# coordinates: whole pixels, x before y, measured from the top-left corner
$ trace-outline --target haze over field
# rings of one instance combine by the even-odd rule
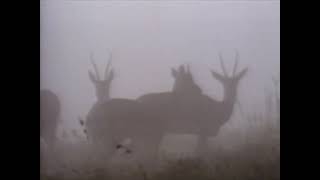
[[[185,64],[189,64],[195,80],[205,93],[211,97],[222,100],[223,93],[221,84],[212,77],[210,73],[211,68],[222,73],[217,53],[222,52],[227,67],[230,72],[234,64],[235,48],[240,54],[239,68],[249,67],[248,74],[241,83],[239,89],[239,100],[244,112],[261,111],[265,98],[265,93],[273,90],[272,77],[279,77],[280,69],[280,3],[275,1],[265,2],[235,2],[167,3],[163,2],[153,3],[142,2],[74,1],[65,1],[43,0],[41,4],[41,89],[49,89],[56,93],[61,100],[62,107],[61,118],[62,122],[59,128],[58,137],[63,130],[69,131],[76,129],[82,132],[78,121],[78,116],[85,117],[93,104],[96,100],[94,88],[88,77],[88,70],[94,70],[90,61],[90,53],[92,53],[101,73],[103,72],[111,51],[112,53],[112,63],[115,73],[115,77],[112,83],[111,97],[136,98],[146,93],[153,92],[170,91],[173,83],[170,68]],[[233,128],[242,128],[243,119],[237,105],[230,124]],[[181,135],[179,141],[195,141],[187,135],[184,139]],[[166,143],[174,145],[174,134]]]

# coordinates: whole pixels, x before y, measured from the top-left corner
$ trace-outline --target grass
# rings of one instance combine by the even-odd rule
[[[216,138],[215,143],[211,150],[211,154],[205,159],[194,158],[176,159],[168,159],[163,162],[161,168],[157,171],[148,173],[140,167],[131,165],[125,166],[121,166],[107,167],[102,164],[95,164],[93,158],[83,156],[83,154],[90,154],[90,152],[81,152],[81,148],[73,149],[72,154],[75,157],[83,157],[77,162],[69,161],[62,169],[61,173],[52,176],[40,175],[42,180],[276,180],[280,179],[280,114],[276,114],[277,111],[273,111],[275,106],[270,101],[266,101],[266,110],[262,113],[257,113],[247,114],[247,121],[245,131],[238,131],[233,129],[229,130],[226,128],[224,132]],[[227,149],[227,147],[234,144],[234,147]],[[64,159],[68,158],[67,155]]]

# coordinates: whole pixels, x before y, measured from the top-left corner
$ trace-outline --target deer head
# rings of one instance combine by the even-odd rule
[[[202,91],[198,85],[194,82],[192,75],[190,72],[190,69],[188,65],[186,69],[185,69],[183,65],[181,65],[178,70],[177,70],[173,68],[171,69],[172,73],[173,78],[174,76],[175,82],[173,86],[173,92],[191,94],[195,93],[196,94],[201,94],[202,92]]]
[[[94,84],[96,92],[96,95],[98,102],[101,102],[109,99],[110,97],[110,93],[111,83],[114,77],[114,74],[113,69],[110,69],[111,59],[111,54],[107,65],[105,71],[104,77],[102,80],[100,77],[97,66],[94,61],[93,59],[93,55],[91,53],[90,59],[91,57],[91,62],[94,68],[95,74],[90,71],[89,72],[89,77],[92,83]]]
[[[221,67],[223,71],[223,75],[220,74],[212,70],[211,69],[212,76],[216,79],[221,82],[224,88],[224,97],[223,102],[232,104],[233,105],[236,101],[237,89],[239,82],[244,76],[247,73],[248,69],[249,68],[246,68],[241,71],[237,73],[237,68],[239,56],[238,51],[236,51],[235,64],[233,68],[233,70],[232,75],[228,75],[228,74],[225,67],[222,55],[219,52],[219,55]]]

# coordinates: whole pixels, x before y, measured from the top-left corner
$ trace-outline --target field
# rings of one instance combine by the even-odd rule
[[[266,103],[266,107],[264,111],[260,113],[250,113],[245,115],[246,122],[243,128],[237,129],[226,126],[221,134],[214,138],[209,154],[204,160],[196,157],[180,158],[167,158],[161,162],[160,168],[155,171],[146,171],[143,167],[133,163],[114,164],[109,166],[90,156],[90,150],[83,145],[79,144],[70,145],[61,152],[59,158],[65,162],[54,167],[58,170],[50,175],[41,174],[41,180],[139,180],[219,180],[275,180],[280,179],[280,111],[274,111],[270,104]]]

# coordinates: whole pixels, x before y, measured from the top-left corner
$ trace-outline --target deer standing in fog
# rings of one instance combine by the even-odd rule
[[[54,146],[54,145],[56,141],[56,133],[59,117],[61,106],[58,96],[56,94],[49,90],[40,90],[40,135],[44,140],[44,141],[49,147]]]
[[[144,140],[140,143],[148,142],[149,149],[153,151],[153,156],[156,156],[158,153],[158,149],[164,136],[168,129],[168,125],[169,121],[176,117],[177,111],[183,102],[183,100],[193,96],[200,95],[202,91],[199,86],[194,83],[193,78],[190,72],[189,67],[185,68],[182,64],[178,69],[171,68],[171,74],[174,79],[174,82],[172,90],[167,92],[151,93],[140,96],[137,100],[143,107],[145,112],[148,112],[150,118],[148,123],[142,123],[140,128],[151,129],[149,130],[155,133],[145,134]],[[137,147],[143,148],[143,143],[142,145]]]
[[[46,173],[46,172],[51,165],[51,158],[55,159],[54,158],[54,150],[56,143],[56,132],[58,124],[61,107],[61,105],[58,97],[56,94],[49,90],[40,90],[40,162],[41,164],[40,169],[41,173]]]
[[[237,88],[240,80],[247,73],[247,68],[238,73],[237,74],[238,52],[236,55],[236,63],[233,70],[233,74],[229,76],[225,68],[221,53],[219,54],[221,66],[223,71],[223,76],[215,71],[211,71],[213,77],[222,83],[224,90],[224,97],[222,101],[215,100],[203,94],[199,86],[194,81],[189,69],[185,71],[182,66],[179,73],[173,71],[173,76],[177,78],[172,92],[147,94],[140,97],[138,101],[144,104],[148,107],[154,107],[156,113],[165,114],[166,127],[165,131],[179,134],[182,133],[199,134],[199,142],[197,148],[197,152],[202,155],[207,149],[207,138],[210,136],[216,136],[220,128],[230,119],[237,97]],[[168,110],[174,108],[174,111]]]
[[[92,65],[93,65],[94,70],[95,74],[90,71],[88,73],[89,77],[95,88],[95,93],[97,100],[90,110],[87,117],[87,121],[85,123],[81,118],[80,121],[81,125],[85,125],[85,132],[86,134],[94,144],[100,141],[100,135],[96,133],[96,129],[99,129],[99,124],[88,121],[88,119],[92,119],[91,117],[94,115],[100,105],[109,100],[110,100],[110,95],[111,83],[114,77],[114,73],[110,66],[112,58],[112,54],[110,54],[110,57],[105,70],[104,77],[105,78],[101,79],[98,69],[98,68],[94,61],[93,57],[92,53],[90,56]]]
[[[153,159],[157,153],[158,147],[165,132],[188,133],[199,134],[199,142],[198,151],[200,152],[207,149],[207,145],[206,141],[209,136],[215,136],[222,125],[223,125],[230,119],[236,99],[238,83],[247,72],[247,68],[237,74],[238,53],[236,56],[236,63],[231,76],[227,73],[223,63],[222,56],[220,55],[221,66],[224,74],[222,75],[212,70],[211,72],[214,78],[221,82],[224,88],[224,97],[222,101],[215,100],[203,94],[200,88],[194,82],[191,73],[182,66],[177,70],[173,69],[172,74],[175,80],[172,92],[154,93],[141,96],[137,100],[121,99],[110,99],[99,104],[87,119],[87,124],[88,130],[92,125],[92,133],[109,147],[109,153],[113,153],[122,141],[126,138],[132,138],[133,144],[133,151],[138,154],[142,154],[149,159]]]
[[[224,124],[230,120],[237,98],[237,89],[240,81],[244,76],[247,72],[247,67],[238,73],[237,72],[237,68],[239,56],[237,51],[236,53],[235,64],[232,75],[229,75],[226,70],[223,59],[221,54],[219,54],[220,61],[223,74],[220,74],[212,70],[211,72],[212,76],[222,84],[224,91],[224,96],[222,101],[215,100],[203,94],[200,98],[193,98],[192,105],[188,106],[182,106],[182,112],[179,119],[183,119],[192,123],[192,119],[197,120],[197,124],[193,127],[187,126],[191,124],[183,123],[176,130],[185,132],[186,133],[190,133],[195,131],[199,136],[197,151],[201,156],[208,150],[207,143],[207,138],[210,136],[216,136],[219,130]]]
[[[190,93],[201,91],[199,87],[191,83],[193,82],[190,73],[186,72],[183,66],[180,66],[179,71],[172,68],[172,74],[175,79],[174,87],[172,92],[149,94],[142,97],[137,101],[128,99],[110,99],[99,104],[88,118],[87,121],[88,133],[96,136],[105,146],[105,153],[109,156],[116,151],[116,148],[120,147],[123,140],[127,138],[131,138],[133,143],[132,150],[137,157],[146,161],[152,161],[156,158],[159,146],[163,136],[167,128],[167,121],[172,114],[175,114],[176,104],[174,103],[178,102],[178,98],[182,98]],[[91,133],[89,132],[90,126],[93,127]],[[152,100],[157,99],[157,102]]]

